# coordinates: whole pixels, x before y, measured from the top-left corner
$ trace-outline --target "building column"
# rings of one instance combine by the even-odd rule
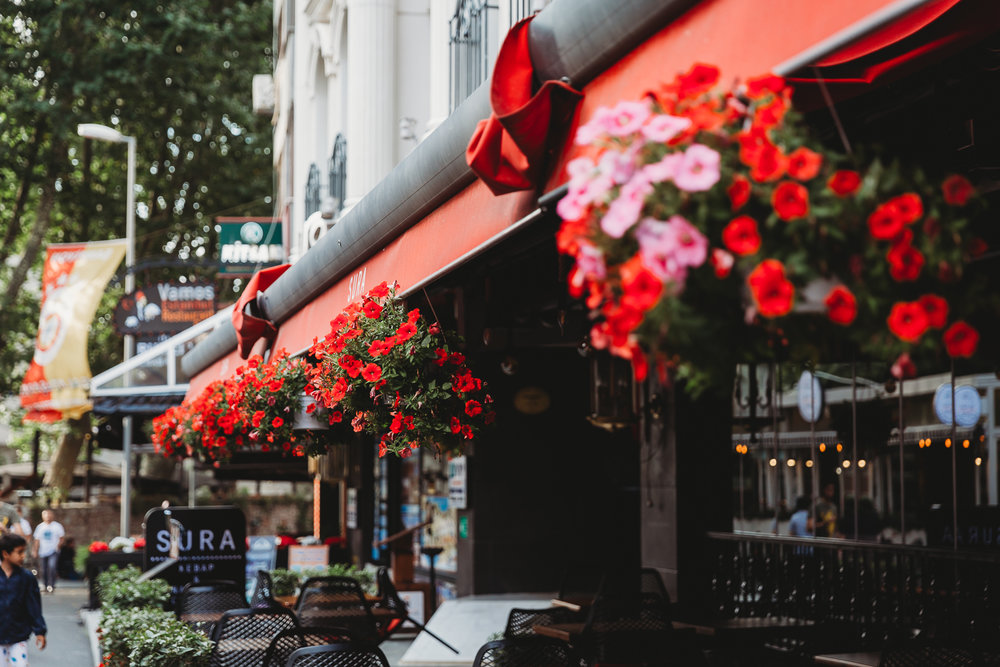
[[[347,150],[346,206],[353,205],[389,173],[394,165],[394,149],[397,130],[395,118],[396,8],[396,0],[347,0],[347,11],[347,121],[346,128]]]
[[[428,94],[429,100],[429,119],[425,130],[430,133],[447,118],[450,113],[449,105],[450,97],[449,89],[450,79],[450,21],[455,11],[455,0],[430,0],[429,25],[429,52],[430,82]]]

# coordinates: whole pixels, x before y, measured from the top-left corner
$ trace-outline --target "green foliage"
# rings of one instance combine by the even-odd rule
[[[375,589],[375,582],[373,574],[369,571],[347,563],[335,563],[325,567],[297,572],[285,569],[277,569],[270,572],[273,585],[273,595],[279,596],[292,595],[296,594],[304,582],[311,577],[333,576],[350,577],[356,579],[364,590],[369,593],[373,593]]]
[[[165,580],[153,579],[139,582],[137,579],[141,572],[138,568],[131,566],[121,569],[114,566],[98,575],[97,584],[102,607],[106,610],[120,610],[145,607],[163,608],[169,599],[170,587]]]
[[[155,608],[117,609],[110,610],[106,608],[101,623],[99,634],[103,656],[103,664],[109,667],[179,667],[194,666],[199,667],[208,665],[212,647],[211,640],[180,621],[170,612]]]

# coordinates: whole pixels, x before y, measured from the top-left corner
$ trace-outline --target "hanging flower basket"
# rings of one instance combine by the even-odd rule
[[[390,453],[407,458],[417,447],[426,447],[436,452],[460,451],[465,442],[473,440],[481,428],[493,421],[492,400],[485,390],[485,383],[471,373],[462,353],[455,349],[460,341],[455,333],[445,333],[437,323],[429,323],[416,308],[408,311],[395,295],[395,288],[382,283],[337,316],[331,323],[331,332],[313,344],[309,354],[318,362],[311,369],[307,391],[328,414],[330,423],[350,423],[354,431],[368,433],[378,440],[380,457]]]
[[[994,302],[982,280],[968,280],[969,264],[987,250],[973,218],[983,207],[970,182],[958,174],[933,179],[919,168],[881,157],[862,159],[837,154],[810,137],[791,106],[791,89],[777,76],[760,77],[730,91],[714,92],[720,72],[712,66],[697,65],[645,99],[599,109],[574,137],[587,154],[569,163],[569,192],[557,205],[563,222],[557,238],[560,251],[575,258],[568,289],[585,300],[593,315],[592,344],[632,361],[636,378],[645,378],[651,358],[662,380],[673,370],[693,391],[728,386],[734,363],[774,357],[778,346],[788,358],[815,358],[827,347],[848,342],[853,350],[889,361],[903,353],[935,352],[941,344],[951,357],[970,357],[977,349],[976,310]],[[865,148],[857,154],[878,155]]]

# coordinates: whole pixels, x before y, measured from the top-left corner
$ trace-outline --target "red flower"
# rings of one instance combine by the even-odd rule
[[[253,427],[258,428],[262,420],[265,415],[264,411],[258,409],[253,415],[251,421]]]
[[[850,170],[839,170],[832,175],[827,182],[827,187],[838,196],[845,197],[855,193],[861,184],[861,178],[857,171]]]
[[[977,330],[964,321],[959,320],[952,324],[944,333],[943,338],[948,355],[952,357],[960,357],[967,358],[972,356],[975,352],[977,348],[980,336]]]
[[[765,128],[772,128],[779,124],[787,111],[787,106],[781,97],[775,97],[766,104],[757,106],[754,111],[754,115],[753,122],[754,126]]]
[[[899,356],[890,369],[892,376],[898,379],[906,379],[916,377],[917,370],[908,353],[904,353]]]
[[[760,149],[754,161],[751,165],[750,177],[757,182],[769,182],[777,180],[783,175],[787,167],[787,158],[777,147],[769,143]]]
[[[779,184],[775,189],[772,195],[772,204],[777,214],[782,220],[789,221],[807,216],[809,212],[808,190],[800,184],[789,181],[785,181]]]
[[[726,191],[731,201],[732,210],[735,211],[740,209],[749,199],[751,192],[751,186],[750,181],[741,175],[738,174],[733,177],[733,182]]]
[[[971,257],[977,258],[984,254],[989,248],[989,247],[985,240],[979,237],[975,237],[969,241],[968,248],[968,252]]]
[[[463,353],[459,352],[454,352],[448,355],[448,363],[452,364],[457,366],[462,364],[466,361]]]
[[[434,362],[436,366],[443,367],[444,363],[448,360],[448,354],[445,350],[441,348],[437,348],[435,351],[436,358]]]
[[[893,307],[887,320],[890,331],[904,342],[915,342],[925,333],[929,326],[929,322],[926,313],[918,302],[897,302]]]
[[[417,333],[417,328],[412,322],[405,322],[399,326],[396,332],[396,337],[398,342],[403,342],[410,339],[414,335]]]
[[[480,402],[475,400],[468,400],[465,405],[465,411],[468,416],[473,417],[481,413],[482,413],[482,406]]]
[[[722,241],[728,249],[737,255],[748,255],[759,251],[761,240],[758,230],[757,222],[753,218],[744,215],[736,218],[726,225],[722,233]]]
[[[791,310],[794,293],[794,286],[785,278],[784,267],[778,260],[768,259],[760,263],[747,278],[754,300],[761,315],[765,317],[778,317],[786,314]]]
[[[914,247],[906,243],[902,243],[892,246],[886,256],[890,266],[890,274],[895,281],[912,281],[917,279],[924,264],[924,256]]]
[[[644,266],[640,258],[637,254],[620,267],[620,272],[623,294],[621,302],[623,307],[643,312],[652,307],[658,300],[663,286],[659,279]]]
[[[280,378],[272,381],[268,383],[267,387],[269,391],[273,393],[278,391],[283,387],[284,380]]]
[[[918,302],[924,310],[931,328],[943,328],[947,322],[949,306],[945,299],[936,295],[931,294],[927,294],[920,297]]]
[[[942,185],[942,193],[947,204],[958,206],[964,206],[968,201],[974,192],[974,188],[966,178],[960,175],[952,175],[945,179]]]
[[[868,224],[872,237],[879,240],[891,240],[897,236],[903,230],[905,223],[900,211],[895,203],[891,200],[882,204],[875,211],[871,213],[868,219]]]
[[[375,319],[379,317],[383,308],[379,303],[373,300],[369,300],[365,302],[362,310],[366,317],[371,319]]]
[[[837,286],[832,289],[824,300],[826,306],[829,319],[834,323],[845,326],[851,324],[855,319],[857,315],[857,302],[856,298],[850,290],[843,286]]]
[[[732,254],[720,248],[714,248],[710,256],[710,261],[714,269],[716,277],[720,279],[727,278],[731,271],[734,261]]]
[[[274,417],[270,425],[274,428],[279,428],[284,424],[284,420],[280,417]]]
[[[457,434],[461,432],[462,428],[462,424],[458,418],[453,416],[450,420],[450,429],[453,434]]]
[[[822,163],[822,156],[814,152],[803,146],[792,152],[788,157],[788,173],[791,177],[800,181],[807,181],[812,179],[819,173]]]
[[[381,367],[374,363],[368,363],[361,372],[362,377],[369,382],[375,382],[381,377],[382,371]]]
[[[388,286],[386,281],[383,282],[371,289],[368,293],[368,297],[378,298],[382,298],[388,295],[389,291]]]
[[[687,99],[709,90],[718,83],[720,71],[716,66],[697,63],[686,73],[677,76],[678,95],[680,99]]]
[[[786,90],[785,80],[772,74],[751,78],[746,81],[746,95],[751,99],[757,99],[764,96],[769,92],[778,95],[782,94]]]
[[[923,215],[923,206],[920,197],[914,193],[907,193],[893,198],[887,203],[895,205],[903,224],[911,224],[920,219]]]
[[[352,378],[356,378],[360,373],[362,369],[362,361],[350,355],[345,354],[338,361],[339,366]]]

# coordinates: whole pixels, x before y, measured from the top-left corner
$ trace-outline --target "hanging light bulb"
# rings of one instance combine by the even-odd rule
[[[820,443],[819,446],[819,450],[821,453],[825,452],[826,448],[826,444],[824,443]]]
[[[857,463],[858,468],[865,468],[868,462],[864,459],[859,459]]]
[[[771,458],[769,461],[770,468],[771,467],[776,467],[777,463],[777,461],[775,458]]]
[[[809,460],[806,460],[805,464],[807,468],[812,468],[813,466],[813,462],[810,458]]]
[[[844,460],[842,463],[842,467],[846,469],[847,467],[848,469],[851,465],[851,461],[849,460]]]
[[[787,460],[786,465],[790,468],[794,468],[796,464],[796,460],[792,458],[791,458]]]

